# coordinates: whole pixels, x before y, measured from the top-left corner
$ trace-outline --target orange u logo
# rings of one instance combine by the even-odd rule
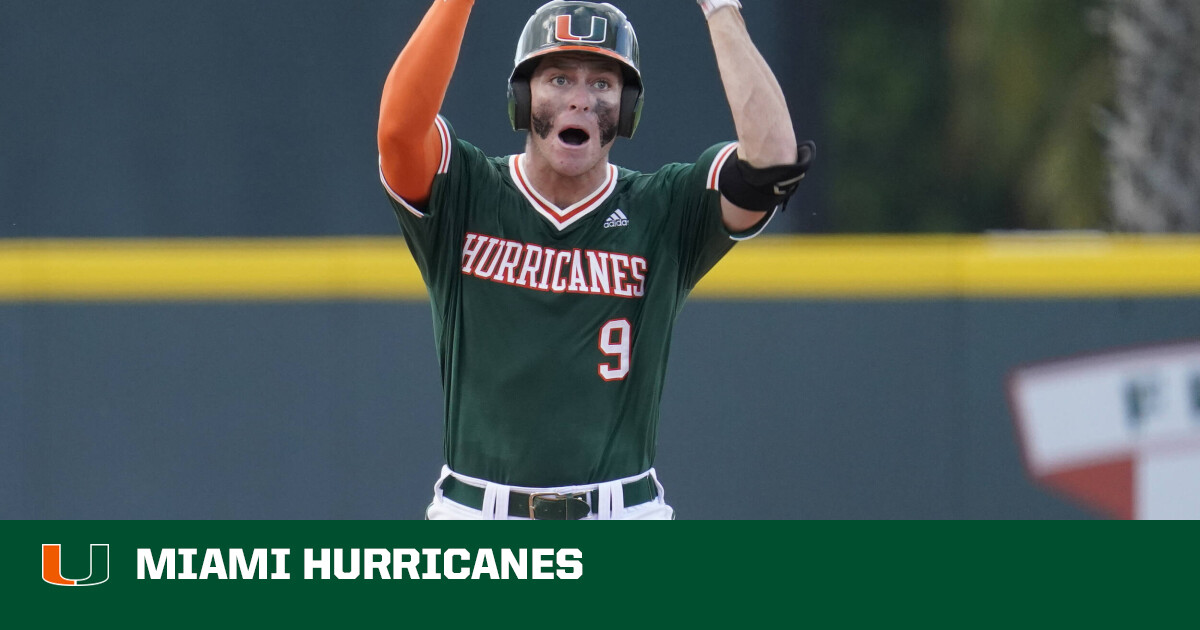
[[[109,579],[109,544],[90,544],[90,566],[89,575],[81,579],[72,579],[63,577],[61,569],[61,544],[42,544],[42,576],[44,581],[51,584],[65,586],[84,586],[101,584]]]
[[[572,31],[572,16],[567,14],[557,16],[556,23],[555,38],[560,41],[565,42],[590,43],[602,43],[606,40],[607,19],[599,16],[591,16],[590,31],[586,36],[575,35]]]

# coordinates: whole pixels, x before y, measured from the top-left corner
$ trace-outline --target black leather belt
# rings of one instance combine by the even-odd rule
[[[572,493],[524,493],[510,490],[508,512],[509,516],[546,520],[576,520],[584,518],[593,512],[590,505],[597,505],[599,501],[599,489],[586,492]],[[485,489],[459,481],[454,476],[448,476],[442,483],[441,489],[444,497],[462,505],[478,510],[482,509]],[[640,479],[622,485],[625,506],[630,507],[650,501],[657,497],[657,486],[648,475]]]

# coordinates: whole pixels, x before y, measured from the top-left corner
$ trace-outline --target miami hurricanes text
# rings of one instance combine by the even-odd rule
[[[579,548],[482,548],[475,550],[460,548],[380,548],[322,549],[304,548],[303,553],[303,580],[337,580],[380,579],[444,579],[581,579],[583,570],[583,554]],[[161,548],[157,554],[150,548],[138,548],[137,553],[137,580],[289,580],[293,575],[287,570],[291,548],[254,549],[248,554],[243,548]],[[274,572],[269,573],[268,550],[273,559]],[[201,554],[204,558],[197,573],[195,561]]]
[[[644,286],[648,268],[644,257],[620,253],[581,249],[561,250],[474,233],[467,233],[462,248],[462,273],[495,282],[542,291],[602,295],[637,299],[644,295]]]

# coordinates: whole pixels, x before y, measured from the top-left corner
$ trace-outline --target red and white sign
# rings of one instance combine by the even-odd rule
[[[1020,367],[1009,376],[1009,395],[1028,471],[1041,483],[1061,491],[1113,517],[1132,519],[1200,519],[1200,341],[1111,352]]]

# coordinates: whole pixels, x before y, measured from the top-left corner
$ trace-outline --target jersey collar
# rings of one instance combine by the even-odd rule
[[[580,201],[566,208],[560,208],[546,199],[531,186],[525,173],[523,155],[511,155],[509,162],[510,174],[517,187],[530,203],[532,207],[561,232],[603,204],[615,189],[618,180],[617,167],[609,163],[606,178],[597,189]]]

